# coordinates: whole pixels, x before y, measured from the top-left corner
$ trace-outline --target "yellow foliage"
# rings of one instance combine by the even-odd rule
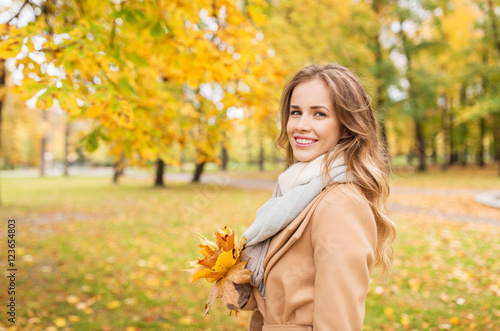
[[[18,30],[13,26],[6,23],[0,24],[0,36],[7,39],[2,39],[0,43],[0,59],[4,60],[15,56],[21,51],[21,47],[25,36],[21,34],[19,30]]]
[[[475,38],[475,25],[481,14],[475,4],[465,0],[454,0],[453,2],[454,10],[450,12],[451,13],[441,18],[444,33],[448,42],[452,48],[455,51],[469,47]]]
[[[234,284],[245,284],[250,282],[251,272],[245,268],[246,261],[240,263],[240,254],[245,237],[241,238],[239,246],[235,245],[235,231],[225,226],[212,234],[216,242],[212,242],[200,234],[199,237],[201,243],[199,252],[206,258],[202,260],[188,262],[194,269],[187,270],[194,274],[191,276],[192,282],[204,278],[209,282],[216,283],[212,289],[208,298],[206,308],[205,315],[208,313],[211,306],[214,301],[219,297],[227,305],[232,305],[238,308],[238,303],[239,295],[235,288]]]
[[[217,160],[222,128],[225,134],[230,134],[234,127],[223,123],[229,119],[220,120],[228,107],[278,103],[276,98],[265,91],[274,84],[281,85],[282,72],[278,57],[268,56],[269,43],[261,38],[259,25],[267,23],[264,10],[269,4],[261,0],[241,5],[231,1],[196,0],[191,2],[181,1],[168,1],[128,3],[123,13],[141,12],[141,16],[120,14],[121,5],[97,1],[81,2],[78,11],[64,3],[47,5],[48,16],[46,20],[39,17],[22,31],[10,26],[3,26],[9,36],[0,46],[0,56],[11,57],[20,50],[24,36],[28,37],[27,45],[30,51],[35,50],[32,37],[43,35],[47,40],[42,47],[48,62],[53,61],[55,67],[64,67],[63,88],[53,88],[51,93],[40,97],[38,107],[50,108],[53,96],[59,101],[62,109],[75,118],[95,119],[115,145],[121,145],[119,155],[124,151],[126,158],[157,159],[153,154],[158,153],[173,163],[177,162],[178,154],[168,153],[165,146],[194,144],[199,152],[197,158],[200,162]],[[48,75],[43,65],[26,56],[17,63],[25,65],[24,74],[34,73],[40,77],[40,81],[25,79],[22,90],[24,100],[31,98],[36,90],[56,84],[58,78]],[[219,84],[225,95],[217,107],[198,93],[197,101],[208,104],[202,109],[194,109],[192,100],[186,100],[183,90],[187,85],[196,91],[201,84]],[[246,86],[229,95],[230,84]],[[195,140],[189,141],[184,135],[192,129]],[[55,37],[64,33],[69,37],[60,41]],[[77,97],[86,104],[81,108],[76,101]],[[206,25],[209,21],[218,23],[215,28]],[[218,119],[209,128],[205,128],[214,118]],[[255,77],[267,77],[267,83]],[[267,112],[267,108],[260,107],[258,111]],[[120,16],[121,23],[117,23],[116,15]],[[113,18],[104,14],[114,12]],[[64,16],[52,14],[63,12]],[[222,18],[223,6],[226,13]]]

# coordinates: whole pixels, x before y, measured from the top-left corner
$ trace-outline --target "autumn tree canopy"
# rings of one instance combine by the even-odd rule
[[[164,1],[123,2],[119,1],[47,1],[41,3],[27,2],[22,5],[31,8],[36,18],[26,26],[19,28],[14,24],[5,24],[1,27],[4,41],[0,48],[0,57],[5,60],[12,57],[16,58],[15,64],[25,78],[16,90],[26,100],[37,94],[36,107],[47,109],[55,102],[73,118],[85,118],[94,120],[95,128],[84,139],[87,149],[93,151],[101,140],[108,141],[116,158],[123,154],[128,158],[143,162],[160,158],[167,162],[178,162],[178,155],[173,153],[172,146],[197,142],[199,161],[212,161],[216,159],[214,152],[222,132],[230,133],[232,127],[225,111],[231,107],[240,107],[258,112],[270,111],[270,107],[254,108],[263,101],[270,105],[274,102],[269,87],[278,83],[282,75],[281,64],[265,41],[257,25],[265,18],[262,12],[267,5],[264,1],[257,1],[240,6],[232,1],[195,1],[183,3]],[[15,23],[18,18],[14,16],[9,23]]]
[[[202,168],[206,162],[218,162],[220,148],[230,147],[240,124],[259,132],[256,136],[273,137],[277,132],[277,101],[288,74],[312,62],[337,62],[350,68],[358,74],[373,100],[373,105],[379,119],[382,140],[395,160],[401,155],[423,171],[429,160],[447,165],[500,159],[500,101],[498,97],[500,52],[499,7],[493,1],[437,0],[404,1],[378,0],[349,2],[338,0],[316,1],[166,1],[14,1],[1,31],[0,59],[11,62],[22,82],[15,90],[24,100],[36,101],[36,108],[47,109],[55,102],[74,119],[91,119],[95,126],[82,140],[89,150],[94,150],[101,140],[107,141],[115,158],[142,164],[158,160],[173,164],[178,163],[182,150],[191,149],[193,161]],[[28,10],[33,18],[23,23],[21,18]],[[253,144],[262,151],[263,138]]]

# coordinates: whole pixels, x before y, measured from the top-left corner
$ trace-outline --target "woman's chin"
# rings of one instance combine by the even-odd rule
[[[313,160],[321,154],[312,154],[310,153],[306,154],[298,153],[295,155],[295,159],[298,161],[303,162],[308,162]]]

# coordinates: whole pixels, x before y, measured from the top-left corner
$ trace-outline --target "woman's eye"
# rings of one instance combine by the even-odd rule
[[[301,115],[301,111],[297,110],[291,110],[290,113],[291,116],[297,116]],[[319,111],[314,113],[314,116],[319,117],[326,117],[327,115],[323,112],[322,112]]]

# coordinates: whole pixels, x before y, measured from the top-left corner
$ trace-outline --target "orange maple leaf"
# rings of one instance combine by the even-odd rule
[[[225,227],[212,234],[216,243],[199,234],[199,238],[201,243],[199,252],[204,256],[204,259],[189,262],[193,269],[187,270],[192,273],[192,283],[203,278],[210,282],[216,282],[210,293],[207,301],[205,315],[208,314],[210,308],[214,301],[219,298],[229,307],[239,307],[238,302],[240,296],[234,284],[245,284],[250,283],[251,271],[245,268],[246,261],[240,263],[240,253],[243,246],[244,237],[241,238],[239,246],[236,245],[234,230]]]

